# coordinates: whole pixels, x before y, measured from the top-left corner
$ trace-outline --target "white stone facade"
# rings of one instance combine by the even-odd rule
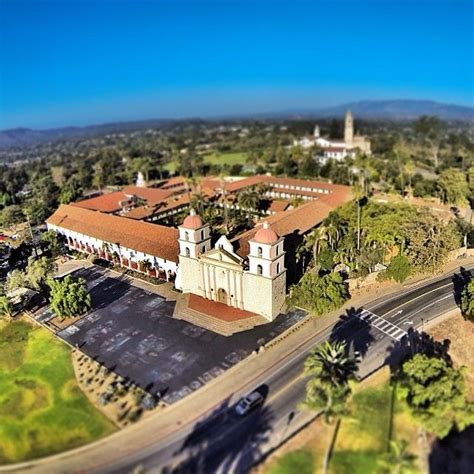
[[[196,229],[190,229],[184,226],[179,227],[180,238],[179,275],[175,285],[185,293],[192,293],[210,300],[226,304],[233,307],[259,314],[271,321],[281,312],[286,296],[286,270],[284,263],[283,238],[278,239],[275,243],[262,243],[250,240],[250,252],[248,258],[244,259],[235,253],[231,242],[224,235],[217,241],[214,248],[210,248],[209,228],[206,224]]]
[[[172,281],[175,279],[178,269],[177,263],[160,257],[148,254],[124,247],[111,242],[105,242],[96,238],[54,225],[47,224],[48,230],[53,230],[59,234],[63,235],[69,248],[89,254],[94,254],[102,258],[113,261],[117,264],[134,270],[164,279]],[[144,269],[142,265],[144,261],[150,262],[151,266],[149,269]]]

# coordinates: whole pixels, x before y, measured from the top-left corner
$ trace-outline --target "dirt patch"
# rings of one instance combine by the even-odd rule
[[[80,388],[94,406],[99,410],[110,420],[119,427],[124,427],[134,422],[149,416],[165,406],[163,403],[157,403],[154,408],[143,403],[143,399],[149,395],[144,390],[135,385],[127,383],[124,379],[79,351],[73,349],[72,356],[72,360],[77,381]]]

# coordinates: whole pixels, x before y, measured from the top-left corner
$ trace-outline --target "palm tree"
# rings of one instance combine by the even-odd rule
[[[305,236],[305,246],[307,249],[312,251],[314,261],[320,253],[320,252],[326,249],[328,245],[328,241],[327,228],[324,226],[319,226],[311,231],[310,233]]]
[[[149,271],[152,267],[152,265],[149,259],[146,259],[141,262],[141,268],[144,273],[148,274]]]
[[[311,377],[306,386],[306,398],[304,402],[304,407],[320,412],[329,424],[335,419],[335,427],[326,451],[323,464],[323,474],[327,473],[330,459],[342,416],[347,412],[347,402],[352,392],[350,382],[355,380],[358,364],[358,359],[348,354],[347,345],[343,342],[337,341],[332,343],[327,341],[314,349],[305,361],[304,367],[305,375]]]
[[[202,192],[197,192],[193,194],[193,195],[190,202],[191,208],[195,209],[197,213],[201,216],[203,215],[205,206],[206,198]]]
[[[390,443],[389,452],[384,455],[379,462],[379,465],[383,472],[386,472],[392,474],[399,474],[406,471],[412,472],[416,458],[408,449],[408,442],[403,439],[399,442],[392,440]]]
[[[248,217],[250,217],[250,213],[257,210],[260,202],[260,198],[258,193],[253,190],[246,190],[238,194],[238,203],[241,208],[247,211]]]

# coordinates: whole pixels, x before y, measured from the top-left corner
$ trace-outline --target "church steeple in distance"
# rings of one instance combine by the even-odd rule
[[[352,146],[353,142],[354,131],[353,124],[353,118],[352,114],[350,110],[349,109],[346,113],[345,118],[345,123],[344,140],[347,146]]]

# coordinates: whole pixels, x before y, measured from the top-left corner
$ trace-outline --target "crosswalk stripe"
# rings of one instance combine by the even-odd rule
[[[358,319],[364,322],[369,324],[381,332],[398,341],[400,341],[407,333],[403,329],[384,318],[377,315],[366,309],[364,309],[355,315]]]

